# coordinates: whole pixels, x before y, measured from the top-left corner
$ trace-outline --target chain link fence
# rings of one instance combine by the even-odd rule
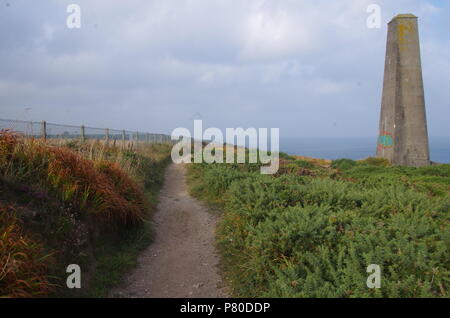
[[[159,143],[171,143],[170,135],[147,133],[136,131],[118,130],[106,128],[99,128],[80,126],[65,125],[43,122],[24,121],[20,120],[0,119],[0,130],[10,130],[28,137],[47,139],[62,139],[73,140],[77,139],[82,141],[89,140],[123,141],[134,142]]]

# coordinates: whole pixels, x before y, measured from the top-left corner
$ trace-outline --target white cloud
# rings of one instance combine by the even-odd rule
[[[249,13],[246,24],[244,44],[241,54],[242,58],[249,59],[282,58],[294,54],[303,53],[312,48],[313,44],[312,39],[310,36],[311,32],[300,21],[295,15],[289,14],[286,10],[276,9],[275,11],[259,9]]]
[[[366,135],[376,133],[385,53],[386,28],[369,30],[366,26],[367,6],[373,0],[314,0],[142,0],[78,1],[82,9],[82,29],[74,31],[65,27],[65,7],[70,1],[55,0],[36,3],[23,0],[15,0],[9,9],[0,10],[0,87],[2,116],[15,117],[19,105],[32,105],[37,118],[58,122],[91,120],[93,125],[108,121],[108,126],[120,128],[126,124],[133,129],[171,130],[195,112],[201,113],[215,125],[283,125],[285,132],[294,136],[299,130],[298,116],[302,116],[302,130],[314,134],[352,134],[363,126]],[[395,13],[412,12],[421,18],[422,51],[431,122],[442,122],[445,116],[439,116],[450,97],[450,92],[442,87],[445,74],[450,74],[448,49],[449,41],[443,30],[448,26],[449,7],[439,8],[424,0],[377,0],[382,9],[383,22],[387,22]],[[340,123],[341,131],[318,129],[317,118]],[[365,116],[364,123],[357,126],[345,113],[356,111]],[[445,126],[441,124],[433,133],[444,134]],[[86,117],[87,112],[94,114]]]

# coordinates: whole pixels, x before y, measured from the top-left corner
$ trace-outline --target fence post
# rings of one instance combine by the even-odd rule
[[[109,142],[109,128],[106,128],[105,131],[105,137],[106,143],[108,146]]]
[[[81,134],[81,141],[84,142],[86,140],[85,135],[85,126],[83,125],[82,124],[80,132]]]
[[[124,151],[125,148],[125,130],[122,130],[122,145]]]
[[[47,139],[46,123],[46,121],[42,121],[41,124],[41,136],[44,141]]]
[[[140,132],[136,131],[136,152],[138,150],[139,146],[139,133]]]

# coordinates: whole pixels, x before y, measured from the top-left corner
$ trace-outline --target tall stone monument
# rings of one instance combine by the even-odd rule
[[[423,83],[417,17],[411,14],[400,14],[393,18],[388,27],[388,32],[383,90],[377,152],[377,157],[387,158],[392,164],[410,166],[425,166],[430,164],[429,148]]]

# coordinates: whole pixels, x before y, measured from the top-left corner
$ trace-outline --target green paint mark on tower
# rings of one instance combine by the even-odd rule
[[[378,140],[378,144],[382,147],[387,148],[393,147],[393,139],[392,135],[385,133],[387,134],[380,135]]]

